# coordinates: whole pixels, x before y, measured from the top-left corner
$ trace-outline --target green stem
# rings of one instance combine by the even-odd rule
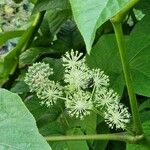
[[[116,15],[110,20],[112,20],[120,22],[122,21],[131,8],[135,6],[140,0],[130,0],[130,2],[128,2],[126,6]]]
[[[68,128],[70,128],[69,122],[68,121],[65,115],[64,116],[64,112],[61,106],[60,105],[61,112],[63,113],[61,113],[65,121]]]
[[[23,35],[19,41],[16,47],[15,46],[16,55],[19,56],[21,52],[22,52],[29,48],[34,39],[35,36],[41,24],[44,17],[45,11],[41,12],[38,12],[40,13],[36,14],[35,18],[32,24]]]
[[[56,98],[63,100],[65,100],[65,101],[69,99],[62,97],[55,95]]]
[[[126,84],[129,97],[130,103],[133,119],[133,128],[134,126],[133,130],[137,136],[138,135],[139,135],[143,133],[140,119],[139,114],[137,103],[136,96],[133,88],[132,81],[129,64],[127,58],[125,44],[123,34],[122,27],[120,22],[112,22],[114,29],[115,33],[118,46],[121,60],[124,76]]]
[[[143,135],[137,136],[132,136],[125,133],[116,133],[112,134],[105,134],[89,135],[79,135],[63,136],[48,136],[44,138],[48,141],[69,141],[84,140],[109,140],[122,141],[130,143],[137,143],[143,139]]]
[[[28,38],[25,45],[24,46],[22,50],[23,51],[29,48],[33,41],[36,34],[37,33],[40,26],[44,17],[46,11],[41,11],[43,12],[39,12],[36,16],[30,28],[29,27]]]
[[[94,107],[92,110],[95,114],[97,114],[102,117],[104,117],[103,114]]]

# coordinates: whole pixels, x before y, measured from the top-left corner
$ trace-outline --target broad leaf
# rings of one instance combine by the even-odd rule
[[[106,75],[109,75],[111,84],[111,87],[121,95],[122,95],[123,90],[124,86],[124,82],[121,69],[121,64],[119,60],[119,55],[117,46],[116,42],[115,37],[114,35],[105,35],[104,37],[103,35],[94,47],[91,52],[91,56],[87,55],[86,60],[87,58],[87,64],[88,64],[90,68],[99,68],[104,71]]]
[[[91,48],[95,37],[95,33],[98,27],[99,27],[105,22],[120,11],[130,0],[92,0],[70,0],[71,5],[73,13],[74,18],[81,33],[84,39],[88,53],[90,53]]]
[[[62,42],[70,49],[78,49],[78,50],[82,48],[83,46],[84,48],[84,42],[82,37],[74,21],[69,20],[65,22],[62,26],[57,36],[58,40]]]
[[[134,88],[136,93],[140,95],[146,96],[150,96],[150,64],[150,50],[149,52],[150,46],[150,32],[149,28],[150,24],[149,20],[150,16],[146,16],[142,21],[137,24],[131,33],[131,35],[127,38],[126,42],[127,48],[127,54],[130,66]],[[122,68],[119,56],[118,49],[115,37],[115,35],[104,35],[97,43],[92,50],[91,55],[87,57],[87,62],[90,67],[94,68],[98,67],[105,71],[110,77],[110,81],[112,81],[112,87],[115,87],[115,91],[116,89],[120,94],[121,92],[119,91],[123,91],[124,83],[122,75]]]
[[[23,150],[27,149],[34,150],[39,150],[43,149],[45,150],[49,150],[51,149],[48,144],[43,137],[39,134],[34,118],[24,105],[21,99],[18,95],[12,93],[4,89],[0,89],[0,128],[1,126],[0,135],[1,135],[0,142],[0,149],[6,149],[19,150],[17,149]]]
[[[150,110],[150,99],[148,99],[142,103],[139,107],[139,111]]]

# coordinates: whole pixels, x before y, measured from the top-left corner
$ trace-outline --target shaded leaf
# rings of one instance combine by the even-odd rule
[[[143,111],[147,109],[150,109],[150,99],[149,99],[145,101],[139,106],[139,111]]]
[[[38,0],[36,3],[35,7],[34,8],[33,13],[36,13],[40,11],[47,10],[53,10],[51,9],[56,10],[58,10],[69,9],[70,7],[68,0]]]

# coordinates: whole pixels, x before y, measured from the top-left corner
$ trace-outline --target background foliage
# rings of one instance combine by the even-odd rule
[[[6,88],[12,92],[0,88],[0,124],[1,128],[0,133],[4,138],[0,139],[0,148],[23,149],[42,149],[46,150],[50,148],[40,134],[44,136],[53,135],[84,135],[100,133],[110,133],[115,131],[109,130],[102,119],[94,114],[81,121],[69,118],[62,103],[56,107],[48,108],[40,106],[38,98],[33,94],[29,93],[28,87],[23,81],[27,67],[37,61],[43,61],[49,63],[54,69],[54,76],[52,77],[55,81],[59,81],[63,80],[63,68],[61,60],[62,54],[71,49],[77,50],[85,54],[87,63],[91,68],[101,68],[106,74],[110,76],[111,85],[120,95],[120,101],[129,106],[127,92],[124,80],[114,32],[109,19],[120,11],[130,0],[85,0],[31,0],[27,2],[34,6],[25,28],[19,28],[15,27],[12,31],[0,31],[0,44],[1,48],[0,53],[0,83],[1,87]],[[141,0],[135,8],[142,11],[146,16],[139,21],[132,9],[128,14],[122,25],[124,31],[127,50],[128,61],[131,69],[134,88],[137,95],[140,114],[145,134],[150,137],[150,65],[150,29],[149,31],[150,23],[150,0]],[[106,150],[110,149],[115,150],[130,150],[138,149],[143,150],[150,148],[139,144],[137,146],[120,142],[104,141],[84,141],[70,142],[66,141],[64,142],[49,142],[53,150],[99,150],[97,149]],[[4,46],[8,47],[10,40],[14,40],[15,37],[17,39],[11,51],[7,48],[4,55]],[[128,23],[129,16],[131,16],[133,23],[130,27]],[[23,0],[13,0],[18,4]],[[22,100],[15,94],[12,94],[11,92],[19,94]],[[36,128],[35,119],[38,129]],[[12,141],[15,137],[16,141]],[[65,122],[67,118],[68,123]]]

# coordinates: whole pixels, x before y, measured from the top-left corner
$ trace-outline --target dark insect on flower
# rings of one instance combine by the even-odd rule
[[[94,79],[92,78],[90,78],[87,83],[86,88],[89,89],[93,88],[94,84]]]

